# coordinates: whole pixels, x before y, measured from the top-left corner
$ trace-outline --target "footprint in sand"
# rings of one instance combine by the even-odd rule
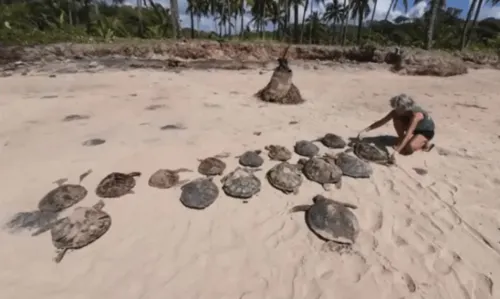
[[[95,146],[103,144],[107,141],[106,140],[98,138],[93,138],[95,139],[90,139],[83,142],[82,145],[85,146]]]
[[[63,120],[61,121],[66,122],[67,122],[79,120],[85,120],[90,119],[90,117],[89,115],[71,114],[66,116],[65,116]]]
[[[180,124],[169,124],[164,126],[163,126],[159,129],[164,130],[182,130],[187,128],[184,125]]]
[[[395,284],[398,284],[403,286],[409,293],[413,293],[416,291],[417,287],[415,282],[413,278],[407,273],[394,272],[394,276],[393,277]]]
[[[60,97],[57,95],[45,95],[47,96],[42,96],[41,99],[52,99]]]
[[[433,270],[438,273],[442,275],[446,275],[450,273],[454,264],[461,261],[461,257],[459,255],[452,251],[446,249],[442,249],[439,253],[437,257],[432,266]]]
[[[491,278],[484,274],[480,273],[479,273],[475,275],[473,291],[472,293],[474,299],[488,299],[492,298],[493,292],[493,288],[494,284]]]
[[[166,105],[162,104],[153,104],[148,106],[144,109],[147,110],[153,111],[156,110],[166,108]]]
[[[367,217],[367,229],[372,232],[375,232],[381,229],[383,224],[384,217],[383,212],[379,209],[376,208],[369,211]]]

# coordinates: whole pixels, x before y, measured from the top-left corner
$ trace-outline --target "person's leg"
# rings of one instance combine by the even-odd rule
[[[402,153],[407,155],[411,154],[416,151],[422,150],[426,151],[426,147],[429,143],[429,140],[424,136],[420,134],[415,134],[410,141],[406,147],[401,151]]]

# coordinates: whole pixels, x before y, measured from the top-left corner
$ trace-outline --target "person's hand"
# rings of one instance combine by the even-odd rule
[[[396,156],[397,152],[395,150],[391,155],[389,159],[389,161],[391,164],[395,164],[396,162]]]

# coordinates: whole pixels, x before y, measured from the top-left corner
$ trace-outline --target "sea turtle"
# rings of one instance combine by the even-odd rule
[[[219,190],[217,186],[213,181],[213,177],[201,177],[203,178],[198,178],[186,184],[181,187],[182,192],[181,193],[180,200],[183,205],[189,208],[196,209],[204,209],[214,203],[217,198],[219,194]]]
[[[318,154],[320,148],[310,141],[302,140],[295,143],[294,150],[298,155],[309,157],[312,157]]]
[[[226,167],[226,163],[219,159],[222,158],[226,158],[230,155],[227,153],[223,153],[214,156],[203,159],[197,159],[201,162],[200,163],[198,167],[198,172],[203,175],[208,176],[210,176],[221,175],[224,171]]]
[[[393,165],[395,162],[391,157],[388,151],[380,148],[373,144],[366,142],[361,139],[357,138],[352,141],[349,146],[352,147],[344,152],[349,152],[353,151],[356,156],[363,160],[368,161],[387,166]]]
[[[349,209],[356,209],[357,207],[351,204],[337,202],[322,195],[316,195],[313,199],[313,205],[299,205],[294,207],[289,211],[292,213],[302,211],[306,212],[306,222],[308,226],[317,236],[326,241],[330,241],[338,244],[339,249],[346,246],[349,247],[355,242],[359,232],[359,224],[356,215]]]
[[[346,143],[343,138],[335,134],[331,133],[327,133],[322,137],[315,140],[320,142],[326,147],[334,149],[340,149],[345,147]]]
[[[313,157],[309,159],[301,158],[298,163],[303,166],[302,170],[305,176],[310,180],[321,184],[326,191],[332,190],[330,189],[331,184],[335,184],[336,188],[340,189],[342,185],[342,171],[334,162],[324,158],[318,157]]]
[[[283,104],[299,104],[304,102],[299,90],[292,82],[293,73],[288,64],[287,53],[290,46],[288,46],[281,57],[277,59],[278,65],[273,72],[271,79],[265,87],[257,92],[255,96],[263,101],[272,103]]]
[[[160,169],[155,172],[149,179],[148,184],[149,186],[161,189],[167,189],[175,186],[184,184],[188,182],[188,180],[180,180],[179,172],[191,172],[191,170],[184,168],[180,168],[175,170],[165,169]]]
[[[91,207],[77,207],[72,214],[67,217],[63,218],[40,229],[32,234],[34,236],[38,235],[46,231],[51,230],[51,235],[53,244],[57,249],[57,255],[54,259],[55,263],[59,263],[69,249],[78,249],[87,246],[99,238],[107,232],[111,225],[111,219],[110,215],[102,210],[105,204],[101,199],[98,203]]]
[[[343,175],[348,176],[354,178],[368,178],[372,175],[373,171],[371,165],[367,162],[355,156],[349,154],[345,152],[341,152],[335,155],[325,154],[325,156],[330,158],[334,160],[336,165],[342,170]]]
[[[254,171],[258,171],[261,169],[250,169],[238,167],[236,169],[225,176],[221,179],[222,187],[223,191],[229,196],[237,198],[246,199],[251,197],[260,191],[261,187],[261,180],[254,175]]]
[[[4,227],[13,233],[18,232],[23,229],[31,230],[32,229],[43,227],[57,220],[59,213],[84,199],[88,193],[86,188],[80,185],[73,184],[64,184],[68,179],[60,179],[55,182],[58,186],[46,194],[38,203],[38,210],[19,212],[15,214],[5,223]],[[84,178],[90,174],[93,170],[88,170],[88,171],[80,175],[80,184]]]
[[[238,156],[240,165],[247,167],[260,167],[264,162],[263,158],[260,155],[262,151],[260,150],[254,150],[250,151],[247,151],[240,156]]]
[[[86,188],[81,185],[81,183],[85,177],[87,177],[92,171],[90,168],[88,171],[80,175],[79,180],[79,184],[64,184],[68,179],[61,179],[54,182],[59,186],[49,192],[39,201],[38,206],[38,210],[45,212],[60,212],[67,208],[68,208],[79,202],[86,197],[88,192]]]
[[[282,162],[287,161],[291,159],[292,155],[291,151],[286,148],[286,147],[278,145],[269,145],[264,148],[268,151],[268,155],[271,160],[282,161]]]
[[[298,194],[299,190],[303,180],[301,172],[302,165],[293,164],[286,162],[281,162],[273,167],[267,172],[266,177],[271,185],[287,194],[291,193]]]
[[[134,188],[136,184],[135,177],[142,175],[140,172],[132,172],[127,174],[118,172],[113,172],[108,174],[105,178],[101,180],[97,187],[95,191],[97,196],[104,198],[115,198],[120,197],[127,194],[133,193],[132,189]]]

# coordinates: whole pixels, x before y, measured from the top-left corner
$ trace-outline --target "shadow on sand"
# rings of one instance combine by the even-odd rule
[[[378,136],[368,137],[364,137],[361,141],[368,143],[373,144],[382,150],[386,150],[386,147],[391,147],[395,145],[396,145],[398,139],[396,136],[388,135],[380,135]],[[349,142],[349,146],[354,142],[358,140],[356,137],[350,137],[348,138]]]

